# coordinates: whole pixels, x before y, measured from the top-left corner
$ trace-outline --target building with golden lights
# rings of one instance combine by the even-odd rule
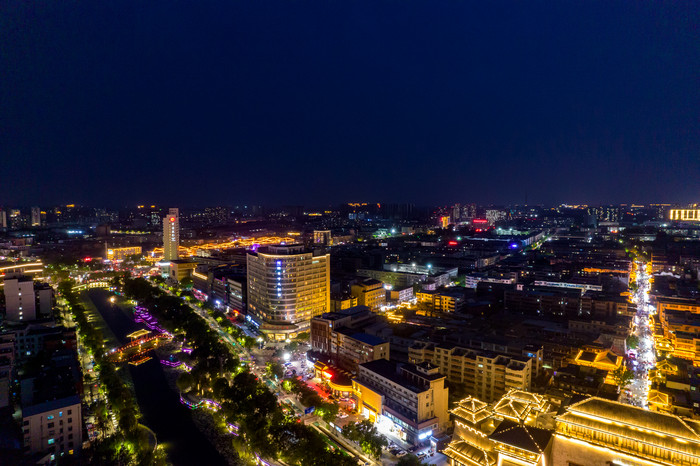
[[[620,368],[623,363],[623,357],[618,355],[606,348],[596,345],[585,345],[578,353],[572,362],[576,365],[598,369],[608,373],[604,382],[613,385],[616,383],[611,377],[612,372]]]
[[[127,247],[114,247],[106,249],[106,258],[111,261],[122,261],[128,258],[128,256],[134,255],[138,254],[138,255],[142,254],[142,246],[129,246]]]
[[[268,337],[275,340],[282,340],[293,337],[302,332],[308,332],[312,318],[330,311],[330,254],[308,250],[303,245],[294,244],[263,247],[247,253],[248,317]]]
[[[511,390],[495,403],[490,405],[476,398],[468,397],[462,400],[450,412],[454,426],[454,436],[443,452],[448,458],[448,464],[455,466],[494,466],[498,465],[519,466],[546,466],[550,464],[552,444],[552,408],[548,401],[542,396],[519,390]]]
[[[469,348],[449,343],[422,343],[418,342],[408,348],[409,362],[414,363],[428,362],[438,367],[451,383],[459,384],[469,394],[488,402],[498,399],[511,389],[530,390],[534,379],[542,363],[542,348],[535,348],[521,349],[519,354],[506,354],[490,350]]]
[[[177,260],[179,256],[179,211],[177,208],[170,208],[167,216],[163,220],[163,260],[168,261]]]
[[[688,466],[700,464],[700,422],[692,419],[648,410],[596,397],[591,397],[570,405],[558,416],[543,397],[528,392],[510,392],[497,403],[490,405],[471,397],[464,399],[450,412],[454,423],[454,437],[443,452],[452,466]]]
[[[358,301],[357,297],[349,294],[332,294],[330,299],[331,305],[331,311],[339,311],[357,306],[358,305]]]
[[[692,361],[696,366],[700,366],[700,302],[688,299],[660,297],[656,299],[657,314],[652,317],[653,332],[657,350],[676,357]]]
[[[659,465],[674,466],[688,466],[700,464],[700,422],[690,419],[669,414],[651,411],[613,401],[592,397],[568,407],[564,413],[556,417],[556,427],[552,451],[552,458],[548,465],[557,466]]]
[[[386,302],[386,290],[383,283],[378,280],[369,278],[351,286],[351,295],[357,298],[357,304],[369,307],[370,309],[375,311],[380,309]]]
[[[700,222],[700,209],[670,209],[669,212],[669,219],[673,221],[685,221]]]

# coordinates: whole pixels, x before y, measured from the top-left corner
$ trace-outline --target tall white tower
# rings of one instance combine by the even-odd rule
[[[163,219],[163,243],[164,253],[163,260],[166,261],[177,260],[179,257],[178,251],[179,243],[179,210],[176,208],[170,208],[169,211],[168,216]]]

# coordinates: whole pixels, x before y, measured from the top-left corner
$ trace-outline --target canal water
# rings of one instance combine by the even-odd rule
[[[168,460],[175,466],[199,464],[205,465],[224,466],[228,464],[206,437],[197,427],[192,419],[190,409],[180,403],[179,394],[168,386],[163,367],[155,356],[154,358],[138,366],[127,365],[132,378],[139,407],[143,415],[141,422],[155,432],[159,443],[167,445]],[[118,340],[123,344],[127,342],[126,335],[145,327],[134,322],[130,312],[109,303],[110,294],[106,290],[94,289],[86,293]]]

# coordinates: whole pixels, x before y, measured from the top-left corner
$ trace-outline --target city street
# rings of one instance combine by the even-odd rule
[[[647,400],[650,383],[648,376],[649,371],[656,363],[655,347],[649,317],[654,312],[654,308],[650,303],[649,297],[650,285],[650,276],[646,270],[646,264],[637,262],[637,289],[632,298],[637,307],[632,335],[636,336],[638,340],[638,346],[635,351],[629,351],[630,368],[634,374],[634,378],[625,392],[621,394],[620,401],[637,406],[647,408]]]

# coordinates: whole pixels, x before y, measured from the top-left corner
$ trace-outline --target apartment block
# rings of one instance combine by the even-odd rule
[[[448,343],[417,343],[409,348],[409,362],[416,363],[428,362],[439,368],[440,373],[445,374],[448,381],[463,385],[467,393],[489,403],[498,399],[511,389],[527,390],[531,389],[538,357],[536,353],[531,357],[500,354],[492,351],[472,349]]]
[[[331,306],[331,311],[339,311],[357,306],[358,304],[358,298],[350,294],[340,293],[332,293],[330,298]]]
[[[377,336],[367,334],[362,331],[363,327],[374,322],[377,317],[365,306],[358,306],[342,311],[327,313],[313,319],[310,326],[311,332],[310,338],[312,349],[319,356],[323,356],[335,365],[354,374],[357,373],[359,364],[379,359],[389,359],[390,346],[389,342]]]
[[[445,377],[439,373],[438,368],[427,363],[399,365],[384,359],[380,359],[359,365],[359,375],[353,379],[353,392],[356,399],[359,413],[378,424],[380,430],[393,429],[394,434],[405,441],[416,444],[427,440],[432,436],[441,432],[449,425],[447,406],[448,402],[448,389],[445,385]]]
[[[374,279],[366,279],[359,283],[351,286],[351,294],[357,298],[357,304],[369,307],[373,311],[379,310],[381,306],[385,305],[386,301],[386,291],[382,282]]]
[[[82,422],[80,398],[76,395],[25,407],[22,410],[22,427],[24,447],[29,454],[45,454],[40,463],[48,462],[53,463],[60,454],[73,455],[80,451],[82,444]]]
[[[441,312],[450,313],[461,310],[465,302],[465,296],[464,289],[456,287],[454,288],[446,288],[435,290],[423,290],[416,293],[417,302],[426,304],[431,307],[432,310]]]
[[[47,284],[35,282],[31,276],[15,273],[6,275],[4,281],[4,290],[6,305],[6,319],[12,321],[31,321],[41,317],[46,317],[51,315],[54,301],[53,289]]]

